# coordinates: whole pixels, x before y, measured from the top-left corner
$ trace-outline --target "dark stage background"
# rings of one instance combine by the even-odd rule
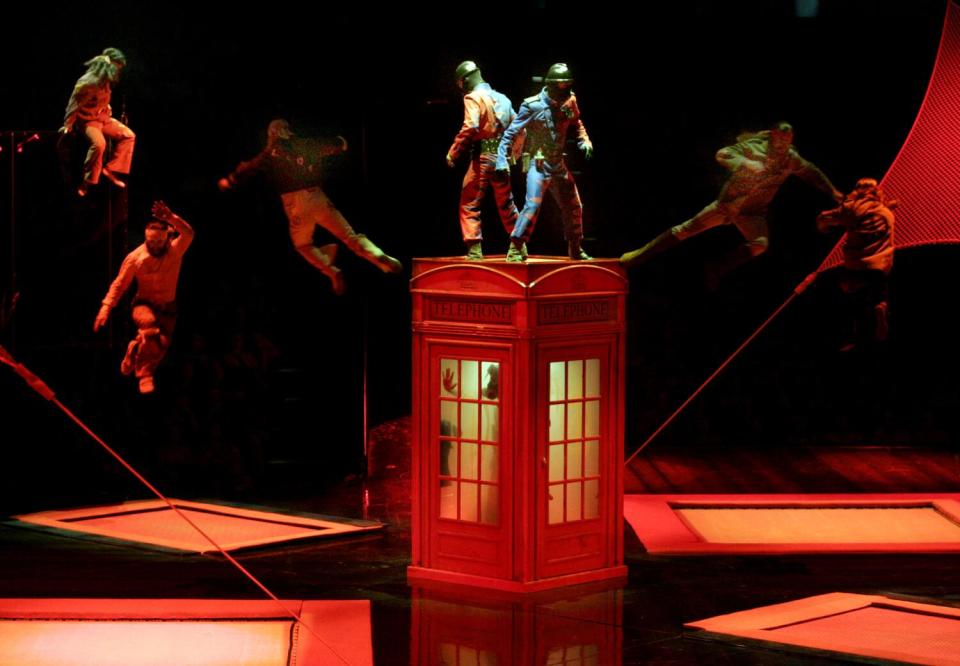
[[[935,56],[944,10],[943,2],[881,3],[822,1],[819,18],[794,19],[792,2],[688,3],[667,13],[638,4],[630,16],[589,4],[516,9],[512,15],[471,19],[420,12],[358,12],[350,17],[304,14],[273,3],[256,12],[202,16],[186,11],[115,6],[96,12],[71,9],[46,15],[34,6],[5,16],[0,129],[55,130],[83,61],[111,45],[125,50],[130,63],[114,96],[115,115],[125,108],[138,139],[129,191],[129,224],[106,185],[78,204],[62,187],[52,134],[44,134],[17,156],[13,191],[9,143],[0,154],[0,290],[20,293],[19,306],[0,341],[57,390],[61,399],[172,494],[242,499],[303,491],[363,469],[364,366],[370,427],[410,413],[409,265],[411,257],[460,254],[457,202],[463,169],[446,170],[443,156],[461,121],[462,105],[450,77],[461,59],[476,59],[489,82],[518,102],[540,88],[529,79],[557,61],[568,62],[596,156],[590,164],[573,158],[585,209],[586,249],[596,256],[616,256],[693,214],[714,198],[724,175],[712,156],[738,134],[785,118],[796,126],[796,147],[846,191],[859,176],[882,176],[899,149],[919,108]],[[957,247],[938,247],[901,252],[893,278],[891,339],[884,349],[840,354],[836,304],[828,279],[801,297],[653,446],[714,446],[776,449],[823,443],[952,447],[958,401],[955,299]],[[737,240],[728,228],[703,235],[631,275],[627,447],[636,447],[819,262],[837,239],[818,236],[812,218],[830,202],[798,181],[784,186],[771,213],[772,249],[710,294],[703,286],[703,264]],[[404,277],[385,276],[341,249],[349,293],[332,297],[325,279],[292,251],[278,198],[261,186],[221,195],[215,181],[262,146],[268,121],[282,115],[305,132],[343,134],[352,150],[328,163],[327,191],[350,222],[408,265]],[[116,309],[109,333],[90,332],[99,303],[125,251],[142,241],[142,227],[153,199],[161,198],[193,224],[198,236],[181,273],[179,325],[154,396],[142,397],[117,368],[132,327],[126,307]],[[6,370],[0,372],[6,474],[0,492],[4,512],[144,495],[57,412]],[[533,253],[563,252],[558,212],[548,203],[529,248]],[[486,253],[503,253],[507,243],[490,202],[485,216]]]

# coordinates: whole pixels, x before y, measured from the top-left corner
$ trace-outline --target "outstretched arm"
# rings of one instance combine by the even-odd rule
[[[818,231],[822,233],[827,233],[833,228],[843,226],[841,219],[843,212],[843,206],[838,206],[840,207],[820,212],[816,219],[816,226]]]
[[[124,259],[117,276],[110,286],[93,324],[93,330],[96,332],[106,325],[110,312],[130,286],[133,280],[135,268],[133,255],[132,253]]]
[[[218,181],[218,186],[221,191],[226,191],[238,185],[251,178],[262,169],[264,163],[268,157],[269,148],[263,151],[252,159],[242,162],[236,167],[232,173]]]
[[[179,233],[179,237],[172,242],[185,251],[193,239],[195,234],[193,229],[185,220],[174,213],[171,210],[162,200],[154,201],[152,208],[152,215],[157,219],[166,222],[171,226]]]
[[[347,151],[348,147],[347,140],[342,136],[338,135],[332,138],[326,139],[319,142],[319,148],[320,154],[324,157],[337,155]]]
[[[844,194],[837,189],[828,178],[817,166],[797,155],[796,158],[798,165],[794,172],[800,179],[831,197],[837,203],[843,202]]]

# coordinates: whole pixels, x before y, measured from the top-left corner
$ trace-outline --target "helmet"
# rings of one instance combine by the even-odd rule
[[[464,93],[469,92],[468,86],[473,87],[480,79],[480,70],[474,61],[463,61],[457,68],[455,72],[455,79],[457,87]],[[471,79],[475,76],[476,80]],[[472,80],[468,83],[468,79]]]
[[[455,79],[459,81],[474,72],[479,70],[479,68],[475,62],[471,61],[464,61],[458,65],[455,71]]]
[[[549,68],[545,77],[544,78],[544,82],[548,84],[555,83],[573,83],[573,77],[568,67],[565,63],[555,63]]]

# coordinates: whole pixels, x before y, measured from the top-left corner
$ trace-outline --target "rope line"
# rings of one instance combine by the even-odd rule
[[[349,662],[333,649],[310,625],[305,622],[297,611],[291,608],[280,599],[255,576],[241,564],[142,475],[57,398],[49,386],[24,366],[17,361],[0,345],[0,362],[9,366],[43,397],[54,404],[111,456],[118,462],[152,493],[166,504],[172,511],[189,525],[211,545],[235,568],[281,608],[285,613],[293,618],[304,627],[335,656],[343,663],[349,666]]]

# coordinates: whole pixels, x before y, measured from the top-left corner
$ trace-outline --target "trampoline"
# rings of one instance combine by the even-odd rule
[[[284,605],[297,611],[303,623],[292,620],[276,602],[254,600],[119,599],[1,599],[0,604],[0,666],[78,666],[92,664],[103,666],[313,666],[332,664],[373,665],[369,601],[363,600],[283,601]]]
[[[199,553],[216,552],[216,548],[162,500],[143,500],[114,505],[50,511],[14,516],[15,520],[31,525]],[[374,531],[385,527],[380,522],[327,517],[319,518],[284,514],[225,505],[171,499],[173,504],[227,551],[232,551],[298,540],[348,535]]]

